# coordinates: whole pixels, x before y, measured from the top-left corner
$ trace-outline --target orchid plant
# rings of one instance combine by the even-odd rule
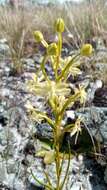
[[[62,47],[63,43],[62,42],[62,34],[64,31],[65,26],[64,22],[62,18],[57,18],[55,25],[55,29],[58,36],[58,41],[48,44],[45,40],[42,33],[39,31],[34,31],[34,37],[36,42],[40,43],[44,46],[46,50],[40,66],[37,72],[33,77],[33,79],[28,82],[29,91],[38,96],[42,97],[44,101],[48,104],[51,109],[52,113],[52,117],[47,114],[49,113],[43,112],[33,107],[29,102],[28,109],[31,114],[32,119],[37,120],[45,120],[51,126],[53,134],[53,144],[52,149],[38,153],[38,156],[43,156],[45,164],[50,164],[55,161],[56,167],[56,176],[57,182],[55,187],[52,186],[51,180],[46,172],[45,173],[47,181],[47,184],[43,184],[46,190],[62,190],[64,186],[69,169],[70,161],[70,150],[67,157],[68,161],[68,164],[63,182],[60,178],[61,176],[63,160],[66,158],[65,153],[61,154],[60,150],[63,140],[64,134],[67,132],[71,133],[71,136],[78,136],[82,131],[81,127],[81,123],[82,119],[78,117],[74,124],[63,124],[63,120],[67,109],[72,109],[72,107],[76,101],[80,101],[81,105],[84,105],[86,98],[86,92],[84,86],[79,85],[78,88],[72,86],[68,79],[70,75],[75,76],[81,74],[80,65],[80,56],[90,56],[92,53],[92,46],[89,44],[84,44],[77,54],[66,58],[61,58]],[[46,72],[46,67],[45,67],[47,63],[51,65],[54,75],[52,78],[49,73]],[[37,182],[42,183],[31,173]],[[71,88],[73,88],[73,94],[71,94]]]

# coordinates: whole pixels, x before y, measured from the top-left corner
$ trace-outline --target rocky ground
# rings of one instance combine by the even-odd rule
[[[39,66],[40,62],[40,55],[39,53],[29,58],[25,58],[21,61],[23,61],[24,72],[22,74],[14,76],[11,72],[9,61],[7,58],[9,54],[9,49],[7,44],[5,40],[0,40],[0,55],[1,59],[0,64],[0,190],[40,190],[44,189],[42,185],[38,184],[34,179],[31,174],[31,169],[34,175],[39,179],[45,183],[46,179],[43,173],[43,170],[46,170],[51,177],[53,185],[55,182],[55,177],[54,175],[55,167],[54,163],[50,165],[44,165],[43,160],[35,156],[36,152],[44,146],[42,140],[48,139],[52,138],[51,128],[49,127],[47,123],[34,123],[28,118],[26,107],[26,103],[29,99],[32,103],[32,104],[38,106],[42,110],[46,109],[45,108],[40,98],[35,97],[27,91],[26,86],[26,82],[36,70]],[[68,139],[70,143],[73,150],[78,152],[78,156],[76,155],[72,157],[70,164],[70,168],[68,178],[64,188],[64,190],[107,190],[107,87],[100,78],[93,80],[89,73],[84,73],[80,77],[74,81],[73,80],[74,85],[79,82],[85,85],[87,89],[88,94],[86,107],[84,109],[70,110],[66,112],[66,121],[69,122],[69,120],[75,119],[78,115],[82,115],[85,120],[85,129],[82,137],[79,141],[76,147],[68,134],[65,138],[63,144],[65,144]],[[107,60],[107,48],[99,48],[94,58],[94,61],[96,61],[94,68],[96,71],[100,71],[100,73],[107,69],[107,64],[103,63],[101,58],[105,58],[102,60]],[[97,151],[96,155],[91,152],[86,154],[87,150],[93,147],[93,140],[97,147]],[[67,55],[73,53],[65,47],[62,54]],[[65,160],[63,168],[62,179],[65,172],[67,161]],[[51,72],[51,70],[48,66],[46,71]],[[85,143],[85,149],[83,148]],[[81,149],[82,146],[83,152]],[[91,62],[92,60],[88,60]]]

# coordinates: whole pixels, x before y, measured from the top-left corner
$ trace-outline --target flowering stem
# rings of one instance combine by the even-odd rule
[[[59,190],[61,189],[59,189],[60,185],[60,161],[59,148],[58,135],[58,128],[60,127],[56,126],[55,138],[56,144],[55,145],[56,157],[55,161],[56,165],[56,169],[57,179],[56,189]]]
[[[49,81],[49,79],[45,70],[45,64],[47,60],[48,57],[49,56],[45,55],[42,61],[41,65],[41,69],[46,81]]]
[[[62,33],[58,33],[58,54],[61,55],[62,45]]]
[[[60,152],[60,148],[62,143],[63,137],[63,132],[61,128],[61,119],[59,115],[57,113],[56,115],[55,123],[54,132],[54,147],[56,156],[54,157],[56,158],[55,161],[56,165],[56,169],[57,179],[56,190],[61,190],[60,187],[60,182],[61,168],[61,161]]]
[[[41,42],[44,47],[47,48],[48,48],[48,43],[43,39]]]
[[[58,74],[58,70],[60,62],[61,51],[62,47],[62,35],[59,31],[58,36],[58,54],[56,63],[55,76],[57,82]]]

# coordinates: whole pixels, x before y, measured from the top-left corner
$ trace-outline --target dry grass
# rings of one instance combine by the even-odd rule
[[[11,54],[13,59],[19,59],[23,57],[23,53],[25,41],[32,38],[32,31],[39,29],[44,33],[44,35],[48,37],[49,35],[54,33],[53,28],[51,27],[56,19],[56,18],[60,17],[64,18],[66,25],[66,31],[72,33],[74,37],[74,40],[80,44],[85,42],[86,40],[91,39],[94,37],[98,37],[100,36],[106,39],[107,31],[106,33],[107,27],[107,15],[106,8],[104,5],[103,0],[96,0],[89,4],[85,2],[82,4],[77,6],[68,4],[64,5],[42,6],[38,6],[27,8],[18,8],[14,9],[8,6],[6,7],[0,7],[0,37],[6,38],[8,41],[11,50]]]
[[[102,2],[104,1],[102,0],[96,0],[89,4],[85,2],[82,4],[75,6],[77,5],[64,4],[64,5],[42,6],[38,6],[27,8],[14,9],[7,7],[1,7],[0,10],[0,33],[2,36],[6,35],[14,41],[14,37],[17,38],[23,34],[25,35],[35,29],[39,29],[43,32],[48,34],[53,32],[53,28],[51,27],[53,24],[56,18],[60,17],[64,18],[67,28],[70,32],[74,34],[74,36],[78,38],[82,41],[90,37],[107,34],[106,33],[107,25],[107,15],[106,8]]]

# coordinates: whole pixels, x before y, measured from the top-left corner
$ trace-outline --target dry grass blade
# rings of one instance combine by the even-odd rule
[[[92,142],[95,154],[96,156],[97,154],[97,152],[95,143],[92,135],[85,122],[83,122],[85,127],[88,132]]]
[[[37,6],[39,5],[32,6],[32,4],[29,10],[28,7],[18,8],[14,8],[14,9],[8,6],[6,7],[0,7],[0,36],[2,37],[6,37],[9,42],[11,48],[12,46],[15,52],[16,52],[20,49],[19,46],[21,45],[21,41],[23,34],[23,32],[26,38],[31,35],[32,31],[36,30],[39,28],[47,37],[48,39],[48,34],[50,34],[54,33],[53,25],[56,19],[56,18],[61,17],[65,20],[66,30],[66,34],[64,34],[64,38],[67,38],[68,42],[72,43],[78,48],[80,44],[87,40],[92,38],[95,36],[102,36],[105,40],[106,38],[107,23],[106,18],[107,15],[105,3],[103,0],[95,0],[90,3],[90,4],[85,1],[79,5],[75,5],[68,3],[60,5],[58,4],[47,6]],[[69,40],[67,35],[71,33],[73,35],[73,39],[69,38]]]

